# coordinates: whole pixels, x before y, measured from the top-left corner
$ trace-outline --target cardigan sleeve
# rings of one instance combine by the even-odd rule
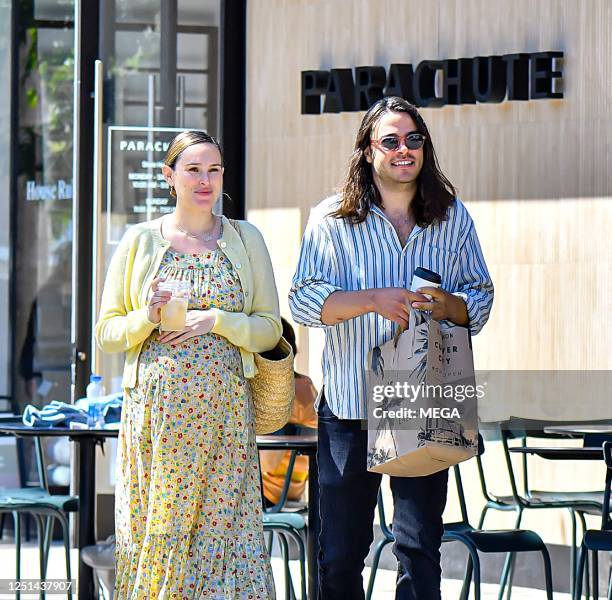
[[[135,270],[134,265],[136,250],[138,245],[133,233],[129,230],[123,237],[112,258],[108,269],[102,294],[99,318],[95,328],[96,341],[102,351],[110,353],[124,352],[142,343],[151,333],[157,325],[149,320],[147,307],[138,308],[134,306],[130,297],[130,289]]]
[[[251,313],[230,312],[215,308],[210,309],[215,312],[216,320],[211,332],[221,335],[236,346],[250,352],[262,352],[274,348],[281,337],[282,329],[277,290],[271,260],[262,235],[253,225],[241,223],[240,228],[241,237],[251,264],[253,275],[253,297]]]

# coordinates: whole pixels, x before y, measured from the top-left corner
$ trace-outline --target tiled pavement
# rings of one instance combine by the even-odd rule
[[[374,596],[374,600],[392,600],[394,596],[395,573],[388,570],[379,570],[377,575]],[[29,542],[22,546],[22,578],[38,578],[38,552],[36,543]],[[14,576],[14,545],[5,539],[0,545],[0,578],[6,579]],[[61,578],[65,577],[62,547],[57,543],[53,543],[48,573],[48,578]],[[545,592],[524,588],[514,588],[511,600],[545,600]],[[454,580],[443,580],[442,591],[442,599],[447,600],[453,600],[459,597],[461,582]],[[274,557],[272,561],[277,590],[284,590],[283,579],[282,559]],[[482,588],[482,600],[492,600],[497,598],[497,586],[490,584],[484,584]],[[73,574],[77,573],[77,557],[76,550],[72,550],[71,559]],[[555,593],[554,600],[569,600],[570,596],[566,594]],[[296,562],[292,561],[292,571],[297,582],[299,570]],[[23,594],[21,599],[37,598],[37,595],[27,595]],[[8,599],[13,597],[0,594],[0,600]],[[363,574],[366,581],[369,576],[369,569]],[[282,600],[283,592],[279,591],[279,600]],[[61,598],[66,596],[47,596],[51,598]]]

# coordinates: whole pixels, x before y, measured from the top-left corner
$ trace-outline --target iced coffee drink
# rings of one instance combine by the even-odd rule
[[[186,322],[186,314],[188,306],[190,287],[189,282],[177,281],[160,282],[159,289],[173,292],[172,296],[168,303],[161,308],[161,331],[180,331],[184,329]]]

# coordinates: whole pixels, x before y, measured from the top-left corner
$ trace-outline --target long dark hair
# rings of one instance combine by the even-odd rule
[[[356,224],[364,221],[373,205],[381,206],[382,199],[373,179],[372,168],[366,159],[366,152],[371,144],[371,135],[374,128],[384,114],[392,112],[406,113],[413,119],[419,132],[426,136],[423,148],[423,165],[418,178],[416,195],[412,202],[411,207],[417,224],[423,228],[436,220],[444,220],[449,207],[453,202],[456,195],[456,190],[440,169],[429,131],[423,119],[414,105],[399,97],[386,97],[373,104],[364,116],[357,134],[354,150],[350,158],[346,175],[341,191],[341,204],[331,215],[336,218],[347,218]]]

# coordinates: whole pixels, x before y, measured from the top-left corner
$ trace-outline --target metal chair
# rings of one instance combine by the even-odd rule
[[[366,594],[366,600],[371,600],[377,571],[379,564],[382,552],[386,545],[393,543],[395,539],[391,530],[391,525],[387,523],[382,493],[380,489],[378,490],[377,508],[379,516],[379,525],[383,536],[376,545],[373,556],[371,569]]]
[[[587,559],[588,552],[591,551],[592,559],[592,590],[594,600],[598,598],[598,551],[612,552],[612,520],[610,510],[610,498],[612,479],[612,442],[607,441],[602,444],[603,455],[607,468],[603,501],[601,530],[589,530],[585,531],[580,551],[574,593],[575,600],[580,600],[582,593],[583,574]],[[612,600],[612,577],[609,577],[607,598]]]
[[[11,514],[13,518],[16,553],[16,560],[15,569],[16,579],[20,579],[21,569],[21,515],[29,515],[33,517],[36,525],[38,539],[40,578],[45,579],[54,522],[56,518],[59,522],[61,527],[65,554],[66,574],[67,579],[71,579],[69,535],[67,513],[78,511],[78,498],[73,496],[49,494],[41,438],[37,436],[34,441],[38,476],[40,485],[36,487],[27,487],[5,490],[0,493],[0,515]],[[20,422],[20,417],[0,417],[1,423]],[[67,593],[68,598],[73,598],[70,589]],[[21,597],[18,591],[16,598]]]
[[[603,503],[603,491],[588,491],[582,492],[537,490],[530,487],[528,467],[529,463],[527,455],[523,454],[521,458],[522,476],[520,485],[510,454],[510,440],[516,440],[523,446],[527,446],[527,438],[536,438],[557,439],[562,436],[550,435],[543,432],[544,423],[532,421],[511,420],[503,423],[489,424],[481,429],[488,442],[499,441],[502,445],[511,491],[511,495],[494,495],[488,488],[481,456],[476,457],[481,488],[486,503],[482,510],[478,524],[479,530],[484,527],[485,518],[489,510],[516,511],[515,528],[520,527],[524,511],[530,509],[568,509],[571,521],[572,543],[570,547],[570,588],[573,589],[576,576],[577,536],[577,527],[576,516],[580,520],[582,531],[586,529],[584,514],[601,514]],[[515,556],[512,551],[506,558],[500,580],[499,600],[503,598],[504,593],[507,589],[506,599],[510,599],[511,595]]]
[[[305,559],[306,553],[304,539],[307,528],[306,514],[302,512],[285,512],[289,488],[297,454],[296,450],[292,449],[279,500],[276,504],[264,510],[263,519],[263,526],[264,532],[270,532],[272,536],[277,533],[284,563],[285,596],[286,600],[297,600],[290,572],[289,565],[290,556],[289,551],[288,538],[293,539],[298,549],[301,579],[300,586],[301,600],[306,600],[307,596],[306,589],[306,580]],[[269,544],[269,551],[271,553],[272,537]],[[262,487],[262,499],[263,497],[263,485]]]
[[[552,583],[551,564],[548,551],[544,543],[534,531],[516,529],[508,530],[487,531],[475,528],[469,523],[466,503],[459,466],[454,466],[454,470],[456,487],[461,511],[461,521],[450,523],[445,523],[442,542],[458,541],[464,545],[469,553],[468,566],[460,598],[467,600],[472,578],[474,582],[475,592],[475,600],[480,600],[480,563],[478,552],[488,553],[499,552],[522,552],[535,551],[541,553],[544,565],[545,584],[548,600],[552,600]],[[378,507],[383,538],[376,546],[365,600],[371,600],[376,573],[383,548],[388,544],[394,541],[391,526],[386,523],[381,493],[379,491],[378,500]]]

